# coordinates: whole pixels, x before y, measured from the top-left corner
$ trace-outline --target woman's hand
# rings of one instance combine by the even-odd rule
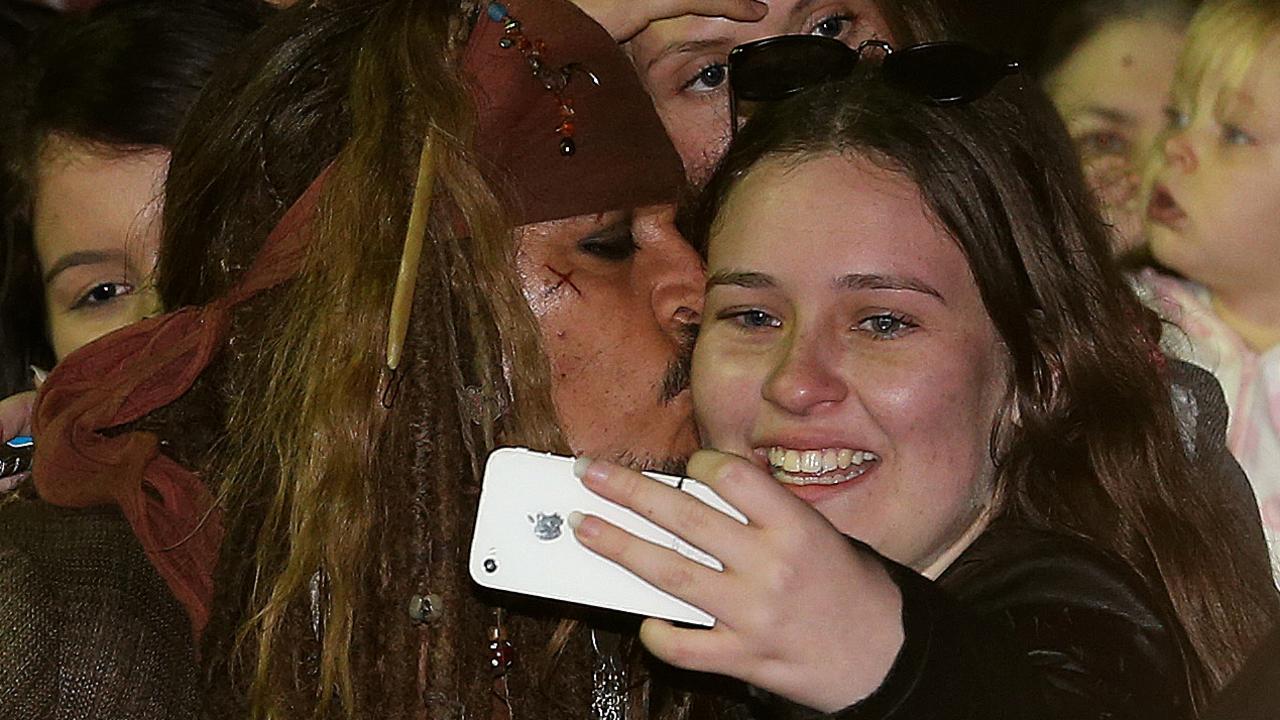
[[[661,20],[687,15],[722,17],[732,20],[747,22],[759,21],[767,14],[768,6],[756,0],[572,0],[576,5],[610,33],[618,43],[622,43],[632,39],[652,23]]]
[[[35,391],[25,391],[0,400],[0,441],[6,441],[18,436],[31,434],[31,421],[33,406],[36,395]]]
[[[750,519],[747,526],[678,490],[616,465],[595,461],[583,472],[583,484],[595,493],[634,510],[723,562],[724,572],[715,571],[663,547],[646,542],[594,516],[575,517],[575,534],[586,547],[623,565],[651,583],[717,617],[712,629],[689,629],[651,618],[642,623],[640,639],[656,657],[681,668],[729,675],[803,705],[827,712],[837,711],[867,696],[882,683],[903,641],[900,594],[877,560],[858,551],[815,510],[785,489],[764,470],[736,456],[702,450],[689,461],[689,475],[707,485]]]

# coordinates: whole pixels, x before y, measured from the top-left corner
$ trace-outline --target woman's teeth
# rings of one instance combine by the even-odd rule
[[[869,451],[833,448],[814,450],[796,450],[773,446],[768,452],[768,460],[775,478],[786,484],[835,484],[862,475],[871,463],[879,460],[878,456]]]

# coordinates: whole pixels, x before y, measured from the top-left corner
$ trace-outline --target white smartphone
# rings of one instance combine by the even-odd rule
[[[487,461],[469,563],[471,578],[481,586],[710,627],[716,619],[702,610],[659,589],[619,565],[588,550],[579,543],[567,523],[573,511],[597,515],[645,540],[670,548],[712,569],[724,570],[718,560],[630,510],[589,492],[573,474],[574,459],[522,448],[500,448],[493,451]],[[652,479],[676,487],[745,524],[747,519],[708,487],[693,480],[655,473],[644,473]]]

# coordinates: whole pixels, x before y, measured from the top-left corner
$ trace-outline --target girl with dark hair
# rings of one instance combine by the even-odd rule
[[[218,61],[259,25],[260,10],[252,0],[117,0],[82,15],[59,18],[31,42],[32,50],[6,84],[3,146],[5,171],[3,276],[0,280],[0,398],[30,387],[32,367],[48,369],[73,350],[95,338],[159,310],[150,278],[158,249],[162,186],[172,144],[188,109]]]
[[[1007,80],[985,96],[967,89],[951,104],[936,104],[903,84],[949,78],[970,89],[964,58],[947,51],[911,69],[901,49],[878,71],[819,85],[755,111],[712,179],[693,225],[708,264],[709,289],[691,371],[696,412],[706,445],[688,469],[748,517],[746,526],[671,488],[605,462],[579,463],[586,487],[641,512],[722,561],[722,573],[632,537],[594,517],[572,518],[580,540],[718,618],[711,631],[646,620],[639,637],[655,655],[677,666],[734,676],[766,692],[767,717],[832,713],[841,718],[1188,718],[1235,670],[1280,612],[1256,518],[1220,503],[1221,490],[1193,470],[1162,372],[1151,319],[1111,262],[1107,231],[1094,215],[1068,139],[1039,94]],[[735,88],[751,76],[735,68]]]

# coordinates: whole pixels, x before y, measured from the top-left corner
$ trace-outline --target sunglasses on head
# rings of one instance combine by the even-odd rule
[[[732,129],[736,132],[738,121],[738,102],[763,102],[780,100],[809,87],[849,77],[867,50],[878,50],[882,55],[880,72],[884,79],[937,105],[951,105],[971,102],[988,93],[1002,78],[1020,72],[1020,63],[1003,58],[966,43],[947,41],[916,44],[896,51],[886,41],[871,39],[852,48],[835,39],[811,35],[783,35],[743,44],[733,49],[728,57]]]

